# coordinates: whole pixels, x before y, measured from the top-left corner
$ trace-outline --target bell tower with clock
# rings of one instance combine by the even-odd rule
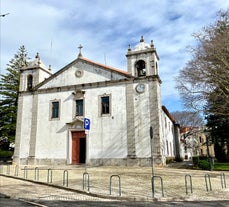
[[[129,46],[127,54],[128,66],[128,73],[136,77],[141,77],[154,75],[158,75],[158,64],[159,58],[158,56],[152,40],[151,39],[151,44],[148,44],[144,42],[144,40],[143,35],[140,40],[140,43],[133,49],[132,50],[129,44]]]
[[[158,165],[165,165],[165,157],[163,157],[162,125],[161,114],[162,109],[161,100],[161,92],[160,87],[161,81],[158,72],[158,67],[159,57],[152,40],[150,44],[145,43],[143,36],[142,36],[139,43],[132,50],[130,44],[126,55],[128,63],[128,73],[132,75],[133,79],[132,83],[127,85],[126,93],[127,95],[127,138],[128,157],[133,162],[141,162],[140,165],[149,165],[152,156],[155,161],[156,159]],[[149,130],[152,125],[154,133],[152,143],[149,137]],[[142,146],[146,150],[142,151]]]

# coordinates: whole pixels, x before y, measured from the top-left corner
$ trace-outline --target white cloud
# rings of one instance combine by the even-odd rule
[[[13,56],[21,45],[24,44],[29,52],[29,56],[33,58],[38,51],[44,63],[47,65],[51,64],[54,71],[58,70],[65,65],[77,57],[79,44],[84,45],[83,52],[84,56],[98,62],[105,63],[114,67],[126,70],[126,59],[125,55],[129,44],[133,47],[138,43],[141,35],[144,35],[145,41],[149,43],[152,38],[160,58],[160,74],[163,82],[162,87],[162,95],[164,104],[171,104],[172,97],[175,97],[174,102],[179,101],[178,93],[174,88],[174,77],[185,64],[190,57],[186,50],[186,46],[195,44],[191,34],[198,31],[203,27],[215,21],[216,13],[219,9],[227,9],[229,6],[229,2],[222,0],[217,1],[213,0],[146,0],[142,1],[124,0],[70,0],[66,1],[46,0],[2,0],[0,5],[1,9],[1,13],[10,13],[10,15],[0,19],[1,23],[1,68],[5,68],[5,66]]]

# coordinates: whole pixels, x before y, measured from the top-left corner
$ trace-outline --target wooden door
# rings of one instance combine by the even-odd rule
[[[72,132],[72,164],[76,164],[85,163],[86,153],[86,135],[84,131],[76,131]]]

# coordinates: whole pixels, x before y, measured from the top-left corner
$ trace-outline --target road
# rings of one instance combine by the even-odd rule
[[[208,207],[215,206],[220,207],[224,207],[229,206],[229,197],[228,200],[200,201],[148,201],[138,201],[122,200],[116,199],[110,196],[105,197],[101,198],[101,197],[90,196],[90,194],[73,192],[73,191],[66,190],[45,185],[36,184],[36,183],[7,177],[3,176],[0,176],[0,182],[1,186],[0,191],[0,207],[29,207],[33,206],[48,207],[80,207],[93,207],[97,206],[106,207],[133,207],[131,206],[146,207],[152,206],[159,207],[180,206],[195,207],[199,206]]]

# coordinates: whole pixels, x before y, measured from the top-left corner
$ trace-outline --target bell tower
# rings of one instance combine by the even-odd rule
[[[144,42],[144,40],[143,36],[142,36],[138,45],[136,45],[134,49],[131,49],[130,44],[129,46],[127,54],[128,64],[128,73],[136,77],[143,77],[147,76],[158,75],[158,64],[159,58],[158,56],[152,40],[151,39],[151,44],[148,44]]]
[[[143,36],[142,36],[139,43],[132,49],[129,47],[126,55],[128,63],[128,73],[133,76],[132,83],[127,85],[126,89],[127,99],[127,140],[127,159],[130,162],[139,162],[143,165],[149,165],[151,157],[157,161],[157,165],[165,165],[165,158],[163,150],[162,117],[161,114],[162,113],[161,96],[161,81],[158,73],[159,69],[158,67],[159,57],[152,40],[150,44],[145,43]],[[150,141],[149,134],[149,129],[152,127],[154,133],[152,142]],[[144,148],[144,150],[140,149]]]
[[[47,78],[51,75],[52,75],[51,70],[51,68],[47,68],[43,63],[40,58],[39,53],[37,53],[37,54],[34,61],[30,62],[28,66],[23,68],[21,71],[20,80],[20,85],[19,90],[22,91],[31,91],[33,87],[37,85],[41,82]]]

